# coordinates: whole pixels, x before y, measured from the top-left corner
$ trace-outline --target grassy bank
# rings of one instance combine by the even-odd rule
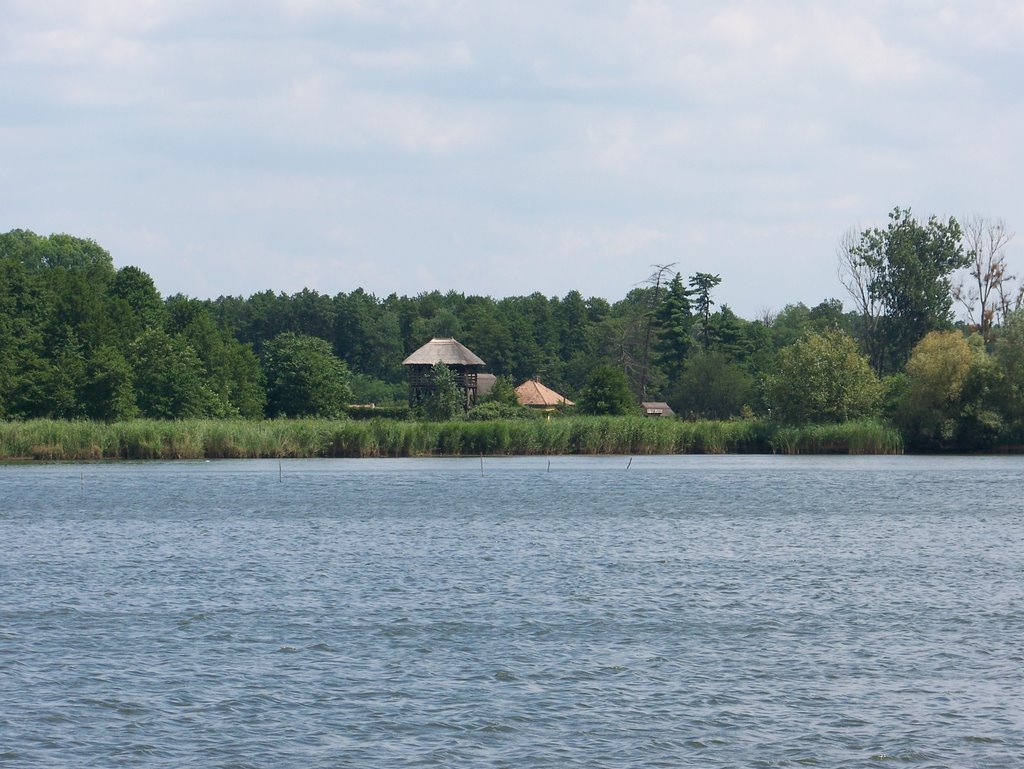
[[[889,454],[902,452],[902,440],[893,428],[873,422],[785,427],[758,420],[692,422],[624,417],[573,417],[547,421],[539,420],[435,423],[380,420],[363,421],[301,420],[199,420],[169,421],[137,420],[112,423],[42,420],[0,423],[0,460],[195,459],[303,457],[406,457],[436,455],[499,455],[769,453],[801,454],[820,453]]]

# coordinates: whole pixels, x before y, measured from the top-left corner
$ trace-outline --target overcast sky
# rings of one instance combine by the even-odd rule
[[[1020,0],[772,2],[329,0],[0,0],[0,232],[18,228],[91,237],[110,250],[116,265],[137,265],[152,275],[161,293],[204,297],[309,288],[330,294],[362,287],[380,296],[449,289],[498,297],[536,292],[561,296],[573,289],[615,301],[662,263],[723,276],[715,297],[746,317],[793,302],[845,297],[836,276],[836,244],[849,227],[883,226],[892,207],[909,207],[921,217],[975,214],[1004,219],[1012,232],[1024,227],[1024,9]],[[1017,272],[1024,272],[1024,234],[1009,251]]]

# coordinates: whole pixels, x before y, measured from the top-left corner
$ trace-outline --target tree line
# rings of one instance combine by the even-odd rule
[[[641,400],[665,400],[684,418],[762,417],[797,423],[881,417],[902,426],[911,445],[926,448],[985,448],[1000,442],[1019,443],[1024,423],[1024,320],[1019,289],[1006,263],[1006,226],[978,217],[964,221],[915,218],[909,209],[895,208],[886,227],[849,232],[840,241],[838,264],[851,308],[831,297],[812,307],[797,303],[753,319],[740,318],[719,297],[719,275],[662,265],[616,302],[571,291],[562,297],[535,294],[494,299],[452,291],[378,297],[359,289],[330,296],[308,289],[291,295],[272,291],[206,300],[179,295],[163,298],[148,275],[136,267],[115,268],[110,254],[91,239],[16,230],[0,235],[0,418],[126,419],[131,418],[342,416],[352,402],[400,403],[407,397],[402,359],[432,337],[455,337],[472,349],[507,386],[535,376],[596,414],[629,411]],[[953,310],[959,303],[970,322],[956,324]],[[509,400],[509,387],[498,387],[499,399]]]

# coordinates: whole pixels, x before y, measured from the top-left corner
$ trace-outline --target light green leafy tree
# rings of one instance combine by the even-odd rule
[[[856,343],[848,334],[838,331],[827,331],[822,333],[811,333],[779,352],[776,372],[767,383],[768,400],[774,417],[786,423],[838,422],[873,416],[877,413],[881,391],[879,380],[870,367],[866,358],[859,353]]]
[[[985,351],[981,337],[976,335],[969,338],[957,331],[934,332],[928,334],[916,345],[906,367],[906,385],[896,417],[907,438],[908,444],[917,448],[937,450],[947,449],[976,450],[987,448],[995,443],[1003,427],[1000,406],[1005,403],[1004,374]]]

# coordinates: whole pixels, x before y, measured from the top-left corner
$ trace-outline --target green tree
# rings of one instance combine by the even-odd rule
[[[809,332],[825,330],[814,327],[810,317],[810,310],[802,301],[794,304],[788,304],[781,310],[771,316],[767,323],[770,341],[773,348],[778,350],[793,344],[801,339]]]
[[[502,376],[513,376],[520,367],[521,353],[517,348],[513,327],[521,326],[514,307],[507,304],[500,305],[488,299],[469,303],[466,309],[465,316],[466,333],[462,341],[486,362],[490,371]]]
[[[994,345],[993,356],[1003,374],[1005,384],[1003,410],[1013,426],[1024,436],[1024,309],[1016,309],[1006,315]]]
[[[250,346],[235,339],[227,328],[220,325],[214,320],[207,303],[177,295],[167,301],[169,325],[173,332],[180,334],[196,352],[204,368],[207,384],[225,406],[224,416],[241,416],[247,418],[257,418],[263,415],[266,402],[266,381],[258,359]]]
[[[990,447],[998,437],[1003,425],[998,405],[1005,400],[1002,387],[1003,375],[986,352],[980,336],[965,337],[958,331],[936,332],[928,334],[916,345],[906,366],[907,385],[896,418],[910,446],[925,449],[945,449],[974,450]]]
[[[458,387],[455,375],[451,369],[443,363],[439,361],[433,365],[429,377],[432,388],[423,403],[423,409],[427,418],[433,421],[447,421],[464,412],[464,392]]]
[[[47,350],[47,332],[54,314],[52,293],[39,273],[29,269],[19,260],[10,256],[0,256],[0,418],[21,417],[36,407],[30,400],[37,391],[33,374],[43,368],[43,358],[49,354]],[[11,241],[11,233],[0,237],[0,244],[6,239]]]
[[[621,369],[611,366],[599,366],[590,373],[580,395],[579,406],[581,413],[596,415],[625,415],[637,413],[637,405],[625,374]]]
[[[519,400],[512,382],[508,377],[502,376],[498,376],[489,392],[482,400],[484,402],[492,402],[514,407],[519,406]]]
[[[684,365],[693,345],[693,316],[691,304],[691,291],[684,286],[681,275],[677,272],[667,286],[664,299],[658,307],[656,314],[657,337],[655,348],[657,355],[656,360],[670,381],[676,380],[682,372]]]
[[[43,386],[39,406],[40,415],[60,419],[75,419],[84,415],[84,409],[79,392],[86,380],[86,362],[82,347],[74,332],[68,328],[60,341],[56,346],[46,369],[47,373]]]
[[[867,282],[866,289],[870,298],[879,304],[881,315],[874,324],[879,338],[866,348],[875,351],[877,360],[871,361],[878,372],[897,371],[906,363],[913,348],[929,331],[948,328],[952,321],[951,273],[970,264],[971,256],[963,252],[961,227],[952,216],[944,223],[933,216],[924,225],[914,219],[910,210],[897,207],[890,213],[888,228],[863,230],[858,241],[850,246],[848,256]]]
[[[337,418],[344,416],[344,408],[352,399],[347,365],[333,354],[330,343],[315,337],[285,332],[264,345],[263,360],[268,392],[267,410],[270,415],[291,417],[314,416]]]
[[[82,394],[83,405],[86,414],[89,418],[107,421],[113,421],[132,418],[138,415],[139,410],[136,404],[133,369],[123,354],[117,349],[111,346],[101,346],[95,350],[87,362],[85,384]]]
[[[207,384],[205,372],[196,352],[181,336],[167,334],[163,329],[152,328],[145,331],[132,343],[130,351],[137,405],[142,416],[159,419],[178,419],[221,416],[225,413],[226,405]]]
[[[509,378],[498,375],[491,389],[480,401],[479,405],[468,412],[466,418],[474,421],[529,418],[532,414],[529,409],[521,405],[515,388]]]
[[[708,339],[707,350],[715,350],[725,353],[735,361],[743,361],[752,353],[753,347],[748,328],[750,324],[737,316],[728,305],[723,304],[720,310],[711,316],[708,331]]]
[[[711,309],[715,303],[711,297],[711,291],[721,283],[721,277],[714,274],[699,272],[689,278],[689,283],[693,297],[693,303],[699,323],[699,338],[702,349],[707,349],[711,341]]]
[[[754,379],[726,353],[721,351],[697,352],[687,360],[682,374],[668,394],[668,402],[678,414],[693,418],[714,419],[727,419],[741,414],[745,405],[749,406],[754,398]]]
[[[631,289],[624,298],[613,305],[610,312],[593,326],[592,348],[595,352],[589,366],[584,373],[584,382],[594,365],[612,365],[624,373],[635,400],[642,400],[644,391],[660,392],[666,378],[660,366],[648,360],[647,355],[649,341],[648,331],[653,321],[652,313],[657,304],[653,299],[657,290],[655,286],[644,286]]]
[[[110,254],[93,240],[62,234],[43,236],[24,230],[13,230],[0,236],[0,258],[6,257],[14,259],[34,271],[65,270],[85,274],[98,283],[106,284],[113,277],[115,272]]]
[[[587,351],[588,331],[590,321],[587,303],[578,291],[572,290],[560,302],[556,302],[553,310],[558,331],[557,336],[560,346],[559,352],[561,360],[568,361],[576,354]]]
[[[117,271],[109,287],[106,304],[109,323],[113,333],[102,341],[107,344],[115,336],[121,343],[121,347],[126,349],[128,344],[148,328],[163,328],[167,320],[167,312],[165,305],[150,276],[137,267],[127,266]]]
[[[849,319],[844,312],[843,304],[841,300],[834,298],[828,298],[809,310],[809,320],[815,325],[815,330],[821,331],[836,329],[849,332]]]
[[[220,297],[216,303],[216,315],[219,320],[232,330],[233,335],[239,340],[250,344],[258,353],[262,353],[263,345],[280,334],[287,332],[299,333],[292,312],[292,304],[285,293],[275,294],[271,289],[251,295],[245,300],[232,297]]]
[[[390,297],[391,305],[380,302],[373,295],[358,289],[348,294],[338,294],[334,299],[336,313],[334,334],[336,354],[348,363],[350,370],[393,384],[401,383],[405,378],[401,362],[404,356],[399,316],[392,305],[397,302],[397,297]]]
[[[336,316],[336,305],[331,297],[305,287],[304,289],[288,298],[289,314],[292,320],[292,328],[298,333],[317,337],[333,343],[335,338]]]
[[[453,292],[443,295],[436,291],[417,296],[420,307],[420,312],[411,324],[411,332],[414,339],[427,340],[434,338],[457,338],[463,336],[463,328],[458,311],[464,302],[464,297]]]
[[[882,388],[878,379],[850,336],[840,331],[828,331],[823,333],[811,333],[779,352],[776,372],[768,381],[768,400],[774,416],[785,423],[839,422],[876,415]]]
[[[51,344],[45,355],[51,358],[56,354],[55,346],[64,338],[69,328],[87,353],[97,346],[110,331],[110,322],[105,311],[106,291],[115,274],[110,254],[93,241],[62,234],[43,236],[24,230],[14,230],[0,236],[0,259],[20,264],[26,272],[36,276],[48,297],[46,314],[42,321],[41,331]]]
[[[392,405],[406,403],[408,392],[408,383],[393,383],[380,380],[364,374],[352,373],[350,379],[350,384],[354,403],[363,404]]]

